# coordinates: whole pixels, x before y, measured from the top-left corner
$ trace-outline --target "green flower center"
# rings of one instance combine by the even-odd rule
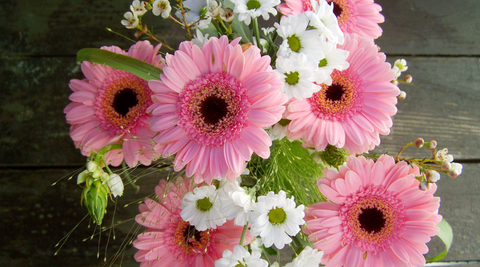
[[[235,267],[245,267],[245,265],[243,265],[243,264],[239,262],[236,266],[235,264]]]
[[[290,122],[292,120],[285,119],[281,119],[278,123],[283,126],[287,126]]]
[[[257,0],[249,0],[246,5],[249,10],[258,9],[261,7],[261,3]]]
[[[295,52],[299,52],[301,48],[301,44],[300,39],[295,35],[291,35],[293,36],[288,37],[287,40],[289,46],[291,50]]]
[[[323,67],[327,65],[327,63],[328,63],[326,58],[324,58],[321,60],[320,61],[318,65],[318,67]]]
[[[294,85],[298,83],[299,81],[299,73],[297,72],[291,72],[287,74],[285,74],[286,76],[285,81],[290,85]]]
[[[269,220],[272,224],[280,224],[286,221],[286,214],[283,208],[278,208],[277,206],[277,208],[270,210],[268,214]]]
[[[197,208],[202,211],[205,212],[209,210],[213,205],[210,201],[208,197],[206,197],[202,199],[197,201]]]

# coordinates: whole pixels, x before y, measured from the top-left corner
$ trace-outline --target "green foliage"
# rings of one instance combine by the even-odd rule
[[[109,66],[113,68],[123,70],[131,73],[147,81],[153,79],[160,80],[159,76],[163,73],[161,69],[156,67],[141,60],[130,57],[105,50],[101,49],[91,48],[86,48],[80,50],[77,54],[77,61],[80,62],[87,61],[92,63],[96,63]]]
[[[311,157],[307,149],[302,147],[301,142],[297,141],[291,142],[285,138],[282,140],[278,140],[274,141],[271,151],[271,155],[269,159],[263,160],[257,156],[253,158],[249,165],[252,175],[258,179],[258,195],[265,195],[270,191],[277,193],[281,190],[285,191],[290,196],[294,196],[297,205],[303,204],[307,206],[324,200],[317,186],[317,180],[322,177],[323,166],[314,162]]]
[[[443,218],[441,222],[435,226],[441,229],[437,235],[444,243],[446,247],[445,251],[431,258],[427,259],[427,261],[437,261],[443,259],[447,254],[450,248],[453,241],[453,232],[451,227],[448,222],[444,219]]]

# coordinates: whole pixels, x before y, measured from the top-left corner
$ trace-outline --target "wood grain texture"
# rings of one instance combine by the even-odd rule
[[[480,95],[480,63],[478,57],[456,57],[452,58],[434,57],[406,57],[409,68],[406,73],[413,75],[413,82],[409,84],[401,84],[400,88],[407,92],[407,99],[398,102],[398,113],[393,118],[394,123],[390,135],[382,137],[382,144],[373,151],[381,153],[388,152],[397,153],[405,143],[414,141],[418,137],[423,137],[426,141],[434,139],[438,142],[440,148],[447,147],[452,154],[458,159],[480,159],[480,111],[479,107]],[[406,151],[407,156],[423,157],[428,155],[422,150],[411,148]],[[396,58],[392,57],[391,62]]]
[[[379,0],[375,1],[383,7],[382,13],[386,20],[381,26],[383,29],[383,34],[377,41],[382,50],[390,54],[417,55],[444,55],[448,56],[457,55],[480,55],[480,33],[480,2],[476,0],[460,0],[456,1],[444,0],[398,0],[394,1],[388,0]]]

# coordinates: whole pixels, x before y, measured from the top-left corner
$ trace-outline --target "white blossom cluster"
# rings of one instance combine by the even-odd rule
[[[118,174],[105,172],[102,167],[97,164],[97,163],[93,161],[89,161],[86,165],[86,170],[77,175],[77,185],[82,183],[87,182],[87,179],[99,180],[103,183],[106,183],[113,197],[122,196],[124,190],[124,186],[123,182],[121,178]]]
[[[348,68],[349,64],[346,60],[348,56],[348,51],[337,48],[337,45],[344,43],[344,36],[338,24],[337,18],[333,12],[333,4],[328,4],[326,0],[316,1],[311,1],[313,11],[307,11],[296,16],[291,15],[282,17],[279,23],[274,23],[278,34],[283,40],[277,53],[276,70],[281,76],[284,81],[284,86],[282,90],[290,99],[294,98],[298,100],[310,97],[321,89],[321,84],[331,85],[332,81],[331,74],[335,69],[341,71]]]

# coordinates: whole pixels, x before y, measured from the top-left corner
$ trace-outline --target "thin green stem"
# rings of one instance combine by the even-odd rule
[[[257,45],[260,49],[261,51],[260,36],[259,27],[257,18],[253,18],[253,27],[254,31],[257,44]]]
[[[140,190],[140,186],[134,184],[133,180],[131,178],[126,165],[124,160],[123,162],[122,160],[122,168],[124,172],[125,176],[125,177],[129,182],[136,190],[138,192]]]
[[[248,226],[248,222],[247,222],[243,229],[243,230],[239,244],[241,246],[243,246],[243,244],[246,233]]]

